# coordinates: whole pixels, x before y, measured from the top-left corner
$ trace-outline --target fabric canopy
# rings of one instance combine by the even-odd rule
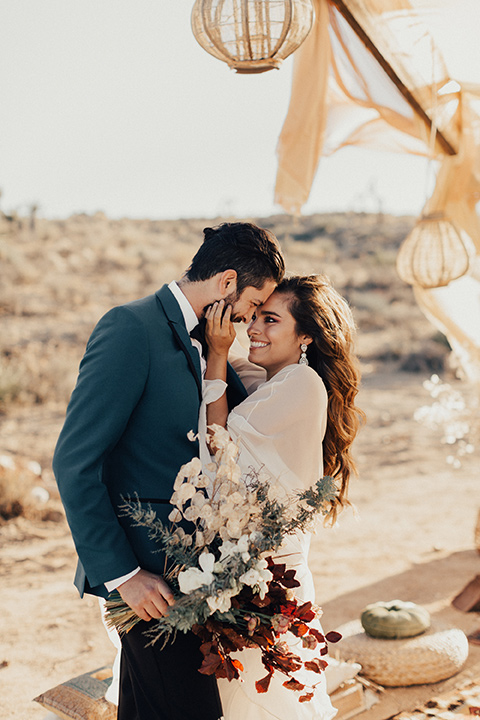
[[[425,214],[441,212],[470,235],[480,257],[480,225],[475,207],[480,198],[480,46],[476,33],[477,0],[365,0],[313,0],[316,17],[311,33],[295,55],[290,105],[278,144],[278,165],[275,199],[287,212],[298,214],[308,198],[320,158],[349,144],[434,158],[439,164],[435,190],[424,209]],[[480,317],[480,274],[474,261],[469,279],[460,295],[455,288],[463,277],[436,291],[415,289],[417,300],[426,314],[448,337],[455,350],[461,342],[464,349],[462,363],[469,377],[480,380],[480,339],[476,331],[464,328],[455,335],[452,328],[458,328],[460,298],[470,298],[469,305],[477,303]],[[449,297],[455,294],[457,311],[449,314]],[[461,28],[461,34],[452,32],[452,28]]]

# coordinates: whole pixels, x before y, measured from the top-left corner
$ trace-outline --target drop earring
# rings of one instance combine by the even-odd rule
[[[298,364],[307,365],[309,364],[308,361],[306,354],[307,348],[308,347],[305,343],[300,346],[301,351],[301,355],[299,359]]]

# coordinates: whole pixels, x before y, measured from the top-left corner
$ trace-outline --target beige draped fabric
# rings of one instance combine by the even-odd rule
[[[438,170],[434,193],[425,206],[424,213],[441,211],[453,222],[469,234],[480,258],[480,226],[476,210],[480,195],[480,44],[477,38],[478,0],[363,0],[313,0],[316,13],[314,28],[294,57],[294,71],[290,106],[278,143],[278,171],[274,198],[289,212],[297,215],[308,198],[320,158],[348,145],[421,155],[437,160]],[[447,336],[455,349],[469,347],[467,354],[463,353],[463,364],[469,377],[480,377],[480,340],[474,331],[458,331],[458,311],[449,313],[449,295],[459,303],[454,281],[440,293],[429,290],[416,290],[417,300],[426,314]],[[470,294],[469,315],[480,314],[480,278],[470,273],[471,282],[464,284]]]

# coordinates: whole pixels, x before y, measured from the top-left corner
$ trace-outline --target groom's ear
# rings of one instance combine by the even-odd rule
[[[237,283],[237,272],[232,269],[228,269],[218,274],[218,288],[220,293],[220,297],[225,297],[233,293],[236,293]]]

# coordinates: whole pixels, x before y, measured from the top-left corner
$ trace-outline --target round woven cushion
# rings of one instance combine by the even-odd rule
[[[372,637],[385,639],[410,638],[425,632],[430,626],[431,620],[430,615],[426,609],[413,603],[399,600],[394,600],[386,602],[378,602],[367,605],[360,617],[361,623],[366,633]]]
[[[459,629],[446,627],[433,620],[430,629],[421,635],[415,637],[398,639],[379,639],[370,637],[364,632],[360,620],[355,620],[337,629],[342,635],[342,639],[335,648],[343,660],[354,660],[362,665],[361,673],[378,684],[392,687],[434,683],[450,677],[460,670],[468,656],[468,641],[464,633]]]

